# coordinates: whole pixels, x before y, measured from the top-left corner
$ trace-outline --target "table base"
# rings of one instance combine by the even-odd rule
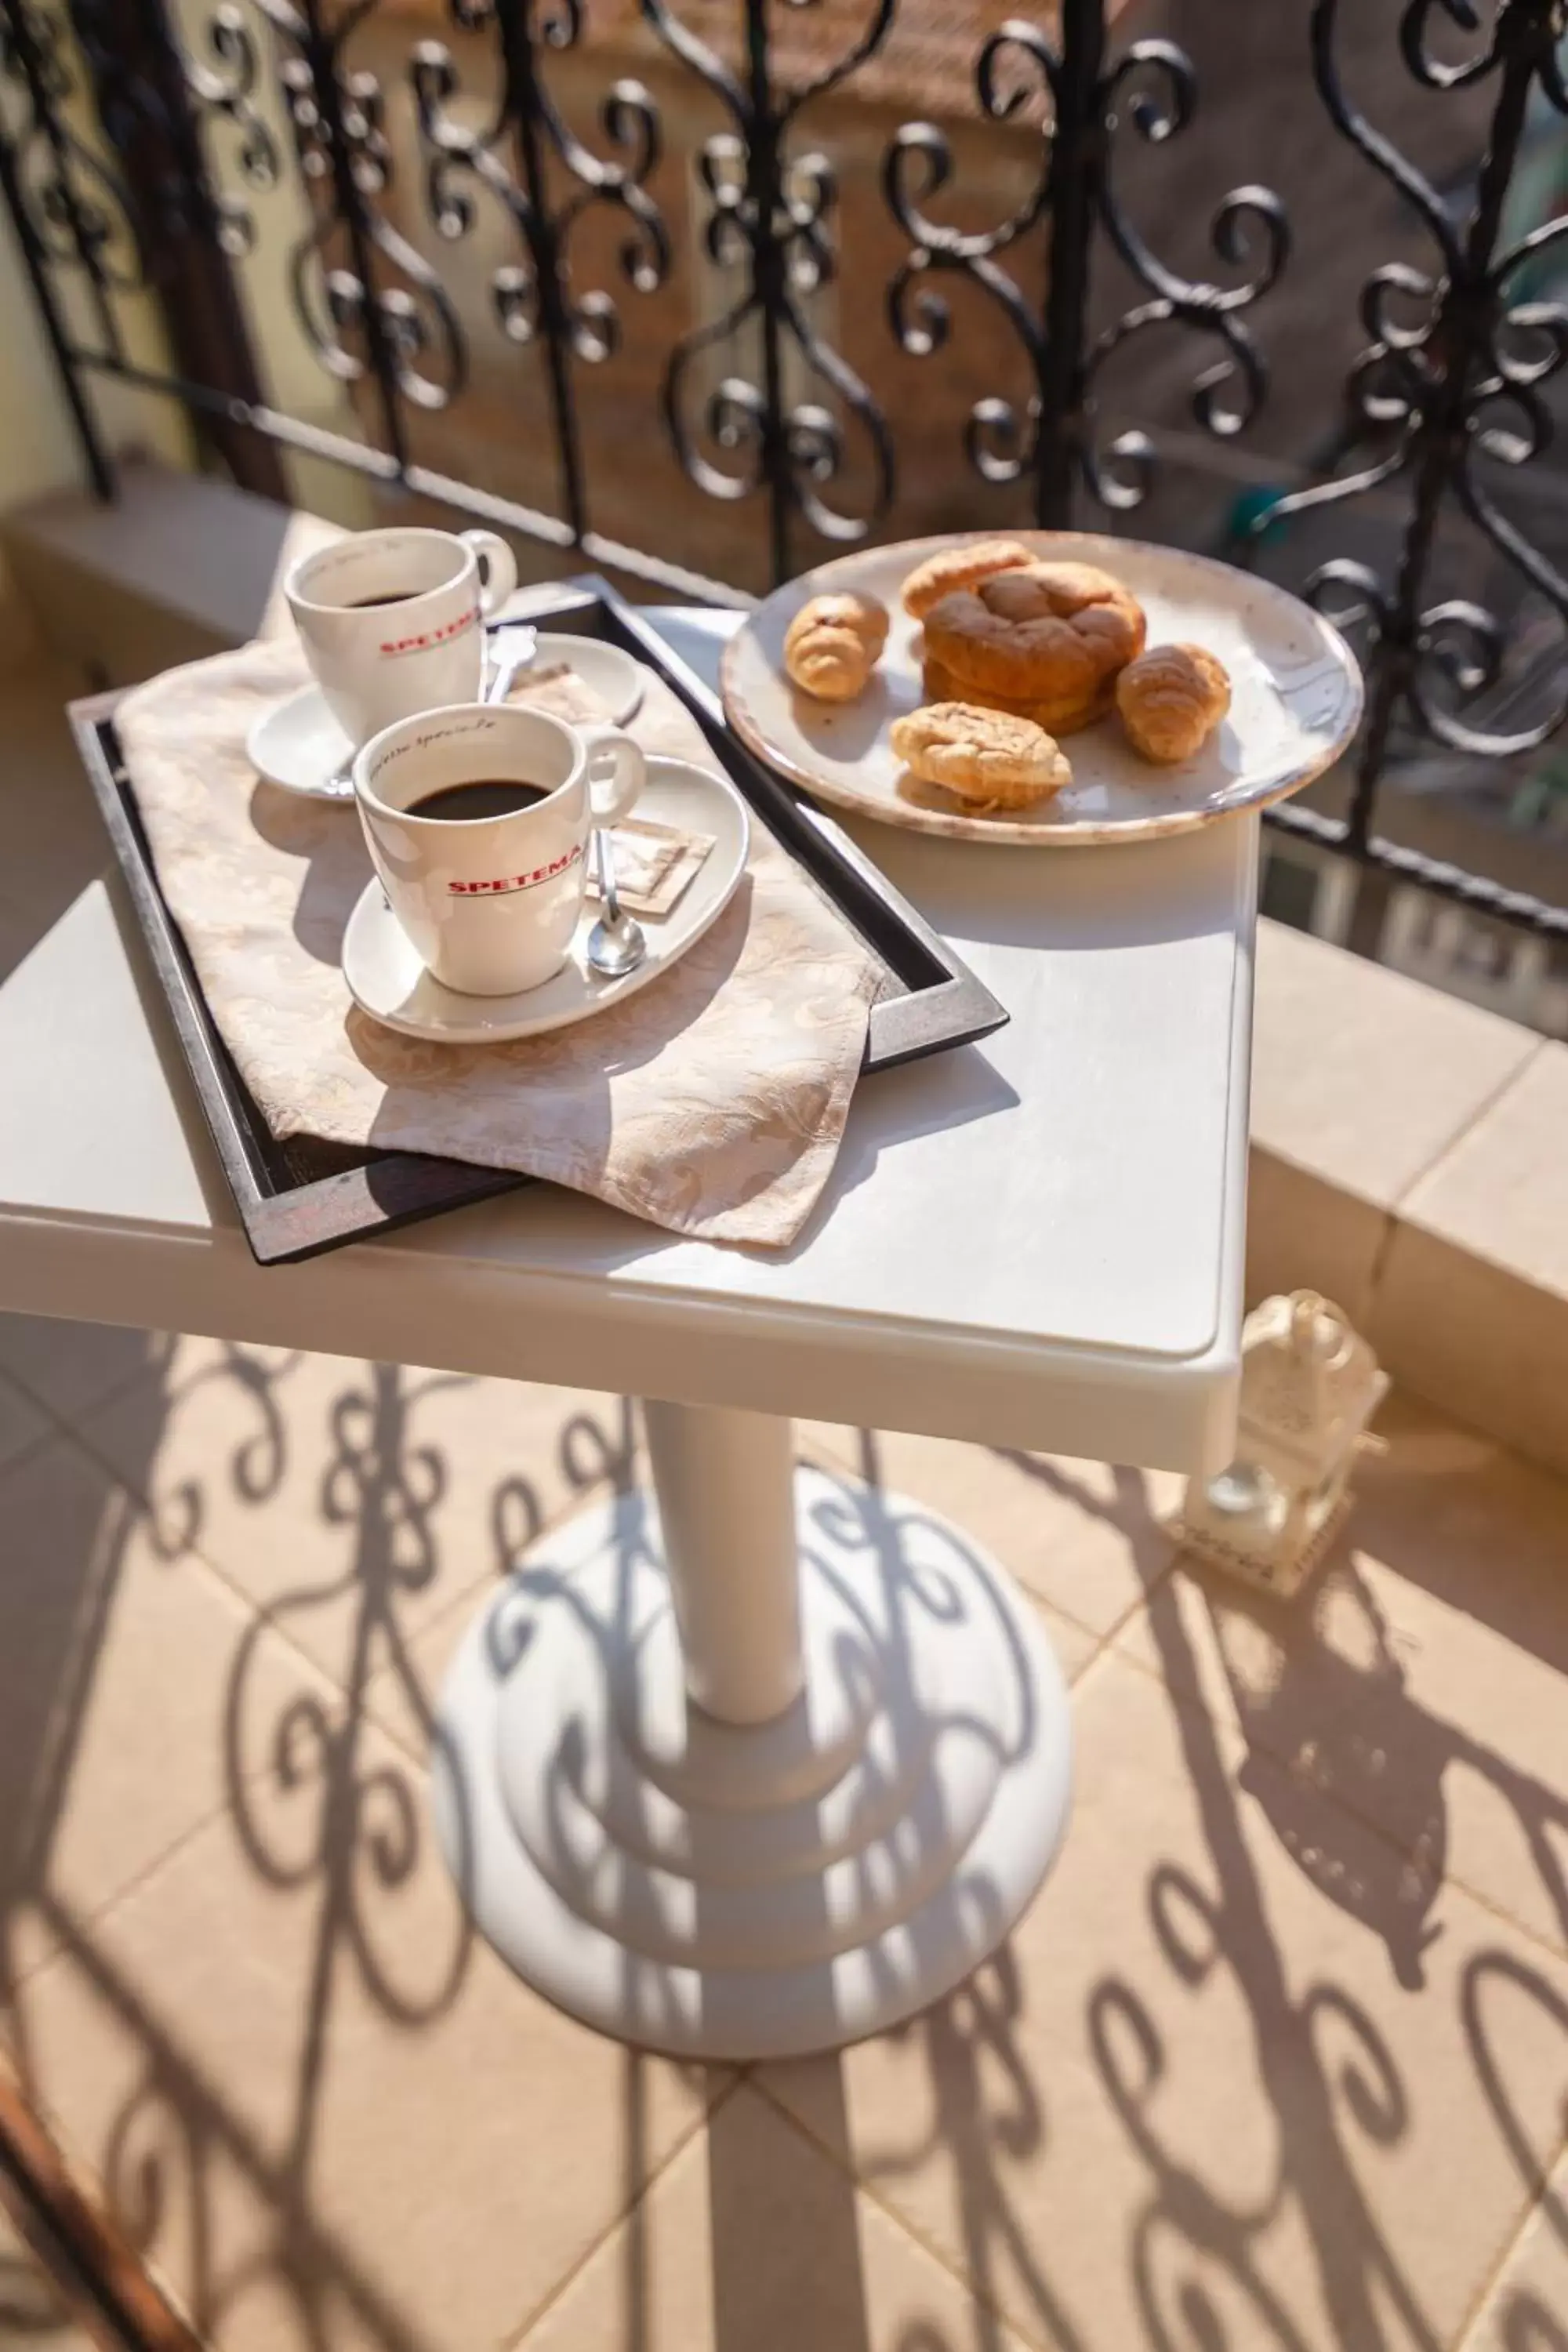
[[[998,1945],[1027,1904],[1058,1850],[1069,1808],[1070,1733],[1067,1691],[1036,1611],[963,1535],[918,1504],[805,1467],[795,1473],[802,1686],[793,1702],[760,1723],[723,1722],[691,1701],[664,1561],[658,1504],[637,1492],[589,1510],[536,1547],[466,1635],[444,1690],[434,1748],[439,1841],[479,1930],[523,1978],[564,2009],[616,2037],[681,2055],[744,2060],[832,2049],[901,2021],[948,1991]],[[731,1570],[744,1592],[748,1558]]]

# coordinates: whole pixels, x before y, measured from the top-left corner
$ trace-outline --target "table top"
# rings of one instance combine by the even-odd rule
[[[1146,847],[1049,852],[953,845],[852,820],[847,827],[1007,1007],[1010,1024],[982,1043],[867,1079],[858,1091],[836,1175],[805,1233],[788,1252],[740,1251],[678,1238],[571,1193],[540,1186],[299,1265],[259,1269],[250,1258],[132,919],[111,877],[91,885],[0,986],[0,1307],[127,1322],[1184,1467],[1223,1461],[1231,1448],[1238,1350],[1258,824],[1238,818]],[[658,624],[674,648],[710,679],[733,614],[669,611]]]

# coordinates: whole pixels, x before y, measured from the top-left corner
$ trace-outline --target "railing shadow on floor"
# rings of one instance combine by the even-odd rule
[[[95,1664],[133,1525],[151,1530],[153,1551],[174,1564],[204,1534],[204,1481],[192,1478],[160,1495],[147,1518],[118,1490],[73,1557],[54,1560],[62,1633],[54,1659],[17,1644],[11,1669],[41,1695],[29,1759],[12,1762],[28,1788],[26,1843],[9,1874],[8,1919],[0,1948],[26,1964],[15,1933],[30,1913],[55,1951],[41,1966],[74,1969],[140,2054],[140,2081],[95,2146],[73,2149],[100,2180],[118,2224],[149,2259],[159,2260],[169,2231],[190,2232],[174,2285],[200,2332],[221,2331],[226,2300],[209,2204],[221,2168],[237,2170],[271,2220],[270,2284],[292,2305],[302,2344],[330,2343],[336,2312],[386,2352],[418,2352],[422,2341],[313,2208],[312,2167],[336,1972],[355,1968],[378,2008],[412,2032],[436,2020],[455,2001],[467,1969],[472,1936],[455,1904],[450,1945],[431,1982],[411,1986],[375,1942],[363,1889],[394,1895],[433,1861],[417,1774],[365,1711],[365,1687],[374,1670],[391,1668],[426,1723],[429,1717],[398,1611],[436,1572],[435,1517],[447,1486],[442,1456],[413,1441],[409,1421],[433,1381],[369,1366],[330,1405],[332,1450],[318,1500],[321,1518],[343,1530],[349,1560],[340,1578],[301,1585],[251,1618],[233,1659],[226,1700],[225,1775],[230,1821],[248,1865],[279,1896],[312,1899],[316,1916],[305,1981],[289,2130],[278,2147],[257,2132],[201,2065],[182,2053],[177,2022],[158,2016],[155,1987],[132,1982],[88,1918],[49,1885],[49,1838],[90,1702]],[[226,1477],[234,1498],[259,1512],[281,1493],[290,1461],[287,1380],[291,1365],[232,1348],[197,1377],[201,1385],[221,1381],[244,1397],[253,1424],[204,1478]],[[348,1596],[352,1604],[341,1687],[333,1689],[301,1660],[298,1691],[257,1739],[252,1671],[266,1635],[297,1638],[300,1619]],[[491,1505],[500,1556],[542,1524],[542,1504],[525,1478],[500,1483]],[[625,1421],[589,1444],[582,1417],[563,1436],[568,1479],[588,1483],[623,1457]],[[137,1391],[145,1414],[135,1439],[145,1490],[171,1412],[190,1400],[153,1378]],[[23,2088],[49,2104],[29,2037],[27,1976],[16,1991],[8,2024]]]
[[[330,2071],[333,1999],[349,1969],[402,2032],[424,2032],[456,2001],[472,1961],[472,1934],[457,1912],[437,1965],[413,1982],[365,1904],[366,1888],[395,1895],[441,1866],[426,1831],[419,1769],[366,1711],[368,1682],[390,1664],[422,1732],[432,1712],[401,1612],[436,1571],[447,1465],[420,1439],[421,1376],[369,1368],[350,1376],[326,1409],[332,1445],[318,1506],[345,1540],[343,1574],[300,1585],[265,1612],[271,1624],[351,1595],[342,1675],[333,1694],[305,1670],[259,1750],[241,1727],[256,1699],[254,1627],[239,1643],[230,1677],[229,1816],[247,1864],[280,1901],[310,1902],[311,1924],[285,2130],[262,2130],[225,2089],[102,1929],[49,1885],[50,1810],[66,1788],[128,1533],[122,1507],[55,1570],[72,1594],[70,1640],[26,1672],[50,1675],[50,1706],[37,1713],[27,1867],[13,1879],[13,1915],[31,1906],[59,1951],[44,1968],[72,1969],[137,2055],[136,2082],[93,2145],[74,2148],[103,2179],[121,2227],[170,2275],[198,2329],[219,2344],[239,2297],[265,2291],[311,2352],[349,2338],[393,2352],[432,2352],[322,2200],[318,2127]],[[1080,2021],[1091,2066],[1144,2181],[1124,2232],[1128,2273],[1151,2345],[1270,2343],[1295,2352],[1306,2326],[1268,2287],[1261,2239],[1287,2205],[1304,2221],[1340,2343],[1378,2347],[1396,2314],[1403,2345],[1436,2347],[1438,2336],[1360,2185],[1361,2149],[1394,2147],[1411,2132],[1411,2095],[1377,2026],[1342,1985],[1291,1986],[1258,1875],[1257,1834],[1214,1717],[1189,1699],[1173,1708],[1209,1868],[1202,1886],[1185,1856],[1161,1857],[1144,1890],[1164,1979],[1138,1982],[1108,1955]],[[965,2326],[978,2352],[1004,2342],[1003,2311],[1073,2352],[1120,2352],[1054,2273],[1047,2216],[1022,2196],[1028,2158],[1051,2147],[1053,2089],[1021,2031],[1032,1992],[1016,1938],[959,1991],[901,2032],[922,2054],[931,2096],[920,2133],[894,2146],[867,2146],[856,2130],[854,2057],[816,2061],[809,2133],[831,2161],[810,2170],[810,2194],[773,2211],[766,2150],[717,2077],[710,2077],[707,2155],[715,2352],[749,2352],[758,2321],[754,2244],[760,2207],[786,2239],[809,2338],[826,2352],[868,2352],[871,2339],[855,2179],[897,2212],[900,2180],[934,2161],[951,2171],[960,2241],[948,2253],[978,2299]],[[1225,1977],[1243,2002],[1261,2095],[1276,2122],[1276,2173],[1243,2201],[1161,2138],[1154,2089],[1174,2055],[1159,2002]],[[1549,2229],[1568,2241],[1510,2080],[1497,2005],[1526,2001],[1568,2030],[1560,1994],[1516,1951],[1481,1947],[1464,1971],[1464,2032],[1499,2136]],[[247,1507],[264,1512],[283,1489],[289,1455],[289,1369],[234,1349],[205,1377],[236,1383],[252,1423],[218,1462],[165,1501],[158,1521],[166,1549],[204,1528],[204,1486],[221,1477]],[[614,2255],[624,2352],[658,2352],[648,2058],[628,2050],[620,2063],[623,2228]],[[630,1472],[629,1424],[571,1415],[554,1441],[569,1489],[581,1496]],[[1191,1694],[1200,1667],[1169,1579],[1154,1580],[1148,1622],[1166,1688]],[[489,1498],[496,1571],[505,1572],[545,1521],[531,1479],[506,1477]],[[267,2221],[264,2235],[235,2273],[223,2233],[224,2177],[237,2174]],[[1303,1788],[1299,1840],[1331,1855],[1354,1787]],[[1503,2340],[1521,2352],[1551,2352],[1562,2329],[1523,2289],[1505,2312]],[[47,2107],[51,2089],[28,2035],[29,1979],[22,1979],[11,2014],[17,2064]],[[1124,1473],[1111,1509],[1134,1548],[1155,1544],[1141,1479]],[[1279,1771],[1272,1743],[1290,1719],[1274,1688],[1256,1728],[1258,1772]],[[150,1470],[172,1406],[166,1384],[150,1380],[142,1439]],[[968,2352],[934,2320],[906,2325],[896,2352]],[[1106,1507],[1054,1465],[1030,1466],[1088,1509]],[[1373,1906],[1359,1910],[1396,1953],[1407,1930]],[[1542,1843],[1564,1810],[1551,1790],[1536,1790]],[[1407,1693],[1388,1722],[1402,1742],[1414,1737]],[[1485,1769],[1489,1759],[1447,1734],[1447,1753]],[[1517,1792],[1518,1776],[1491,1758],[1496,1784]],[[1235,2308],[1246,2326],[1227,2336],[1222,2312]]]
[[[1352,1754],[1375,1737],[1384,1751],[1415,1751],[1417,1852],[1407,1859],[1383,1828],[1344,1816],[1356,1804],[1352,1773],[1289,1774],[1275,1745],[1294,1707],[1289,1671],[1267,1689],[1262,1728],[1237,1693],[1243,1728],[1258,1742],[1237,1774],[1210,1708],[1198,1701],[1202,1673],[1173,1580],[1156,1565],[1173,1549],[1152,1514],[1141,1473],[1118,1470],[1109,1507],[1063,1465],[1015,1454],[1008,1459],[1082,1510],[1111,1517],[1141,1565],[1152,1641],[1198,1811],[1213,1885],[1201,1887],[1184,1864],[1163,1861],[1148,1874],[1147,1914],[1173,1984],[1194,1990],[1222,1971],[1243,1997],[1262,2088],[1278,2124],[1279,2171],[1246,2205],[1226,2198],[1159,2137],[1156,2094],[1173,2056],[1142,1990],[1113,1968],[1096,1981],[1085,2021],[1090,2053],[1111,2107],[1148,2174],[1148,2197],[1131,2222],[1127,2256],[1150,2345],[1266,2344],[1296,2352],[1308,2330],[1269,2291],[1258,2256],[1264,2230],[1292,2202],[1306,2223],[1336,2343],[1436,2347],[1439,2338],[1423,2310],[1419,2282],[1400,2264],[1361,2185],[1356,2141],[1391,2148],[1412,2129],[1411,2097],[1377,2025],[1344,1987],[1319,1981],[1299,1996],[1290,1989],[1244,1823],[1244,1799],[1269,1782],[1288,1799],[1260,1807],[1269,1828],[1316,1887],[1379,1934],[1402,1988],[1419,1989],[1424,1912],[1442,1876],[1440,1773],[1450,1761],[1484,1772],[1512,1802],[1568,1937],[1550,1829],[1568,1821],[1564,1800],[1475,1741],[1423,1712],[1387,1674],[1371,1678],[1372,1700],[1344,1734]],[[963,2234],[963,2269],[977,2292],[1055,2341],[1073,2342],[1058,2302],[1002,2189],[998,2163],[1047,2144],[1048,2105],[1020,2053],[1016,2029],[1023,1998],[1016,1952],[1005,1947],[986,1970],[908,2030],[924,2041],[938,2123],[924,2145],[854,2149],[862,2179],[886,2194],[939,2147],[950,2151]],[[1484,1946],[1468,1957],[1460,1982],[1461,2029],[1497,2129],[1518,2173],[1521,2204],[1568,2244],[1568,2217],[1520,2112],[1488,2005],[1508,1998],[1533,2005],[1559,2027],[1568,2053],[1568,2005],[1545,1974],[1515,1953]],[[1551,2352],[1565,2330],[1530,2287],[1518,2287],[1498,2315],[1505,2344]],[[1305,1641],[1317,1738],[1337,1718],[1309,1610]],[[1376,1609],[1343,1543],[1319,1584],[1350,1594],[1377,1629]],[[1237,1590],[1234,1611],[1255,1625],[1280,1618],[1282,1604]],[[1231,2335],[1213,2296],[1216,2276],[1240,2295],[1238,2332]],[[1387,1875],[1368,1880],[1353,1864],[1377,1840],[1387,1848]],[[862,1433],[862,1468],[878,1477],[876,1439]],[[988,2063],[1004,2091],[987,2105],[982,2077]]]
[[[343,1531],[346,1564],[336,1577],[302,1581],[252,1615],[231,1662],[225,1721],[226,1813],[247,1866],[277,1898],[313,1908],[282,2134],[260,2128],[159,2001],[156,1979],[143,1980],[115,1955],[112,1937],[49,1885],[49,1834],[91,1702],[94,1671],[134,1524],[151,1533],[151,1555],[174,1567],[205,1536],[215,1480],[247,1508],[264,1513],[286,1489],[294,1437],[288,1381],[296,1361],[231,1348],[180,1388],[153,1377],[138,1391],[140,1477],[119,1444],[120,1467],[145,1492],[171,1417],[214,1382],[243,1400],[249,1424],[201,1475],[159,1489],[145,1517],[120,1493],[60,1570],[79,1570],[56,1671],[35,1651],[15,1664],[51,1685],[33,1748],[28,1867],[13,1874],[1,1955],[27,1912],[52,1948],[37,1971],[69,1970],[133,2055],[134,2084],[89,2146],[66,2134],[69,2154],[100,2183],[113,2222],[145,2260],[160,2266],[202,2337],[220,2343],[241,2301],[264,2294],[300,2345],[320,2352],[346,2336],[388,2352],[433,2352],[345,2233],[323,2214],[319,2127],[331,2081],[332,2018],[345,1968],[402,2032],[427,2031],[458,2000],[473,1956],[473,1933],[456,1902],[440,1965],[412,1983],[384,1907],[426,1872],[445,1873],[426,1828],[423,1775],[366,1709],[369,1682],[390,1670],[410,1720],[427,1739],[435,1719],[401,1614],[436,1575],[448,1475],[440,1451],[419,1443],[419,1404],[444,1378],[365,1366],[328,1404],[331,1452],[316,1502],[321,1518]],[[754,2195],[765,2193],[756,2137],[723,2112],[733,2077],[709,2076],[716,2347],[742,2352],[749,2340]],[[808,2212],[787,2216],[789,2261],[809,2312],[830,2317],[832,2352],[866,2352],[851,2184],[818,2163]],[[618,2261],[627,2352],[650,2341],[647,2189],[657,2165],[648,2130],[650,2058],[628,2048],[621,2063],[623,2229]],[[624,1404],[606,1415],[574,1412],[555,1434],[556,1464],[575,1496],[627,1481],[633,1427]],[[340,1683],[331,1688],[301,1656],[298,1690],[268,1716],[256,1665],[269,1634],[289,1638],[349,1598]],[[547,1513],[535,1482],[516,1473],[498,1481],[488,1501],[494,1574],[503,1577],[545,1527]],[[28,2022],[30,1973],[21,1975],[7,2023],[23,2087],[48,2111],[52,2085]],[[264,2222],[255,2251],[237,2264],[221,2210],[237,2175]]]
[[[1568,1939],[1568,1883],[1552,1840],[1568,1829],[1568,1792],[1558,1792],[1412,1697],[1398,1645],[1356,1550],[1364,1537],[1399,1574],[1453,1603],[1458,1592],[1431,1549],[1411,1542],[1384,1500],[1392,1472],[1368,1476],[1352,1520],[1300,1595],[1284,1601],[1228,1579],[1205,1579],[1203,1606],[1237,1724],[1249,1748],[1237,1784],[1264,1808],[1281,1843],[1321,1891],[1380,1934],[1400,1983],[1419,1988],[1426,1909],[1443,1880],[1449,1838],[1443,1781],[1452,1767],[1466,1768],[1489,1782],[1511,1807],[1563,1937]],[[1140,1473],[1120,1469],[1112,1511],[1152,1596],[1175,1552],[1172,1540],[1150,1512]],[[1550,1639],[1545,1625],[1521,1617],[1502,1580],[1476,1577],[1464,1585],[1464,1610],[1511,1640],[1539,1650]],[[1390,1852],[1386,1876],[1376,1880],[1319,1838],[1318,1800],[1370,1826]],[[1044,1458],[1009,1453],[1003,1458],[1086,1512],[1105,1514],[1086,1483]],[[1184,1644],[1167,1663],[1176,1695],[1201,1704],[1203,1662]],[[1464,1445],[1442,1505],[1434,1483],[1429,1508],[1454,1507],[1454,1481],[1466,1475]],[[1568,1672],[1568,1617],[1549,1660]]]

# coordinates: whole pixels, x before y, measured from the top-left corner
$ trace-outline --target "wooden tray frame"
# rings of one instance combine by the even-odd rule
[[[163,898],[122,763],[113,720],[120,691],[73,701],[68,716],[254,1256],[263,1265],[292,1262],[514,1189],[531,1179],[444,1158],[397,1151],[356,1151],[302,1139],[281,1145],[271,1135],[217,1032],[176,923]],[[548,586],[510,607],[509,617],[548,617],[551,627],[604,638],[626,649],[661,676],[697,721],[719,766],[734,781],[753,814],[795,857],[883,963],[889,977],[869,1017],[865,1067],[869,1073],[979,1039],[1005,1024],[1008,1013],[835,821],[753,759],[728,731],[718,696],[668,648],[647,617],[593,575]]]

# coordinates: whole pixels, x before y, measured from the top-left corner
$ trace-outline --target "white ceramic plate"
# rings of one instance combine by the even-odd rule
[[[355,749],[330,712],[319,687],[312,681],[265,713],[253,725],[247,741],[247,756],[259,773],[281,788],[307,797],[329,800],[353,799],[353,789],[345,772]],[[535,666],[544,667],[564,662],[603,704],[612,723],[625,726],[636,714],[644,698],[646,674],[641,665],[621,648],[586,637],[541,632]]]
[[[362,1010],[388,1027],[426,1041],[458,1045],[500,1043],[542,1034],[583,1021],[639,992],[670,968],[710,929],[735,891],[745,866],[750,824],[744,803],[728,780],[679,760],[649,757],[647,785],[637,804],[638,815],[712,838],[713,846],[675,908],[666,919],[640,918],[649,946],[645,961],[623,979],[609,982],[595,974],[585,962],[585,940],[599,910],[596,900],[586,901],[567,962],[552,979],[536,988],[501,998],[468,995],[445,988],[428,973],[387,906],[378,880],[368,885],[350,917],[343,941],[342,967],[351,992]]]
[[[1326,769],[1352,736],[1363,708],[1361,672],[1340,634],[1284,589],[1212,560],[1131,540],[1080,533],[991,530],[879,547],[826,563],[773,593],[745,622],[727,647],[722,667],[723,698],[731,725],[754,752],[818,798],[888,822],[953,838],[1060,846],[1132,842],[1182,832],[1296,793]],[[1045,557],[1097,564],[1124,581],[1146,610],[1150,645],[1184,639],[1204,645],[1223,661],[1233,680],[1228,717],[1193,760],[1166,769],[1145,762],[1131,749],[1115,716],[1063,740],[1074,782],[1037,809],[998,818],[968,814],[956,797],[910,778],[889,741],[891,721],[921,703],[920,632],[899,602],[903,580],[919,562],[945,547],[997,535],[1018,539]],[[887,606],[892,625],[882,661],[858,701],[834,707],[795,690],[783,670],[783,640],[791,618],[810,596],[830,591],[868,594]]]

